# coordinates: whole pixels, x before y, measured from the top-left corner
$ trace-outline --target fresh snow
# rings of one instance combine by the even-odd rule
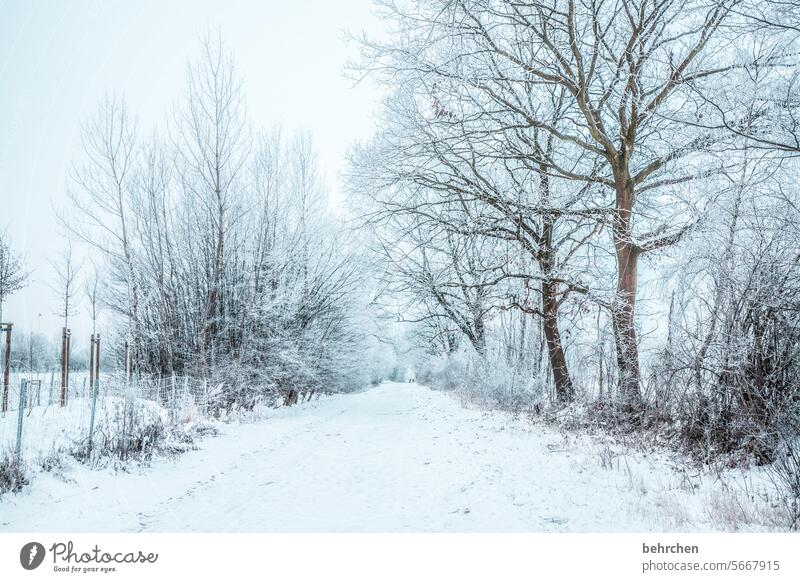
[[[708,503],[720,503],[722,485],[709,475],[690,476],[675,468],[664,453],[646,455],[495,412],[463,406],[454,396],[411,383],[385,383],[361,393],[332,396],[290,408],[271,409],[249,422],[221,424],[222,435],[201,441],[199,450],[124,472],[74,465],[62,476],[39,472],[26,492],[0,498],[0,531],[295,532],[380,532],[659,531],[719,529],[719,524],[707,522]]]

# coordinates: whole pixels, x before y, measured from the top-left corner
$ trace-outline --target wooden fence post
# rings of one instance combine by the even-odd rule
[[[2,405],[2,413],[5,414],[8,410],[9,384],[10,377],[11,349],[11,336],[13,324],[9,323],[0,323],[0,332],[5,332],[5,352],[3,370],[3,382]]]
[[[61,329],[62,331],[61,383],[60,404],[61,408],[65,406],[68,400],[69,384],[69,376],[71,337],[71,330],[65,327]]]

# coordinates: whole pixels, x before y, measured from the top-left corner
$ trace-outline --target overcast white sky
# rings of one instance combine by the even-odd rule
[[[244,85],[251,120],[266,127],[279,123],[289,130],[301,127],[313,133],[328,183],[336,197],[347,148],[356,140],[368,138],[374,127],[373,115],[380,99],[379,90],[368,83],[355,86],[342,73],[347,60],[357,57],[358,48],[344,40],[344,31],[380,34],[380,25],[372,12],[371,0],[266,0],[72,1],[0,0],[0,228],[6,228],[33,273],[31,286],[13,297],[4,309],[4,318],[24,329],[37,329],[41,316],[41,331],[53,335],[60,332],[52,274],[48,259],[58,255],[63,239],[52,209],[65,207],[68,168],[79,153],[79,127],[91,116],[106,93],[123,95],[143,132],[165,121],[182,95],[186,63],[198,54],[200,37],[220,29],[227,48],[235,56]],[[88,334],[85,304],[72,326],[74,334]]]

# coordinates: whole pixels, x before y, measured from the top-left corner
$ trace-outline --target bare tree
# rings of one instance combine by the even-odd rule
[[[68,243],[66,249],[58,259],[54,259],[50,261],[51,265],[55,271],[56,281],[54,286],[60,305],[57,315],[63,319],[63,328],[69,328],[69,318],[76,314],[77,300],[76,294],[77,292],[78,279],[83,263],[82,261],[76,262],[71,243]]]
[[[6,300],[14,293],[22,289],[28,284],[29,274],[24,268],[21,257],[15,253],[12,247],[7,232],[0,232],[0,322],[3,322],[3,306]]]
[[[69,217],[62,217],[61,222],[69,233],[106,257],[111,274],[107,285],[110,291],[104,299],[112,309],[124,315],[126,320],[125,335],[129,336],[134,356],[142,350],[142,335],[140,317],[140,286],[137,277],[135,249],[133,243],[133,214],[131,193],[135,159],[136,125],[129,117],[124,101],[107,97],[101,106],[95,119],[82,127],[81,137],[84,159],[71,170],[72,184],[68,195],[74,207]]]
[[[374,232],[377,239],[376,250],[387,263],[386,282],[394,297],[400,298],[397,308],[399,320],[410,323],[423,323],[433,332],[428,339],[436,345],[442,343],[448,352],[453,352],[457,343],[452,336],[459,334],[466,338],[480,357],[485,356],[487,347],[486,329],[490,315],[502,302],[496,279],[498,274],[494,271],[497,252],[486,240],[462,236],[452,232],[431,230],[414,219],[395,214],[389,229],[384,233]]]
[[[97,332],[97,323],[100,306],[99,276],[96,268],[92,271],[92,276],[85,281],[85,293],[89,308],[89,313],[92,323],[92,327],[91,331],[94,336]]]
[[[200,237],[208,252],[207,261],[208,280],[204,284],[206,288],[206,321],[203,331],[208,366],[215,360],[215,350],[221,334],[227,333],[226,310],[225,270],[235,248],[231,248],[234,227],[241,219],[243,210],[240,201],[240,179],[248,159],[250,135],[244,119],[244,104],[233,60],[225,53],[221,37],[214,40],[208,37],[203,41],[202,59],[187,68],[188,84],[185,107],[181,115],[176,141],[179,169],[183,186],[202,211],[203,221],[209,228],[202,227]]]

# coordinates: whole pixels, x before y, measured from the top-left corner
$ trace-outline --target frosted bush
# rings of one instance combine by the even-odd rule
[[[422,377],[423,381],[437,388],[457,391],[466,399],[492,407],[515,411],[540,409],[547,400],[546,379],[538,376],[528,367],[510,364],[504,357],[482,357],[464,350],[450,354],[438,355],[431,358]]]
[[[11,492],[15,493],[21,490],[29,482],[23,464],[19,462],[11,451],[7,450],[0,453],[0,495]]]
[[[94,463],[104,459],[112,459],[122,461],[149,460],[166,438],[167,432],[165,423],[166,411],[152,401],[127,397],[110,397],[104,399],[97,413],[95,427],[91,444],[87,437],[79,443],[74,453],[77,458]]]

